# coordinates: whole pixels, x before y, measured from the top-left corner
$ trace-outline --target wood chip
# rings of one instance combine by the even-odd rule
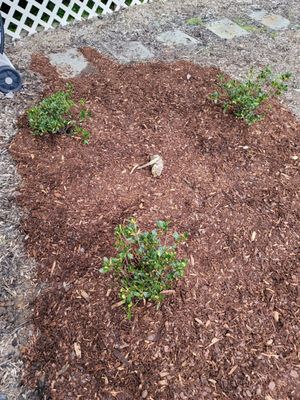
[[[203,323],[200,319],[196,318],[195,317],[195,321],[200,325],[203,325]]]
[[[163,371],[159,373],[160,377],[165,378],[163,377],[169,376],[169,372],[165,371]]]
[[[175,295],[176,291],[175,293],[175,290],[164,290],[160,292],[161,294],[166,295]]]
[[[88,293],[83,290],[82,291],[81,289],[80,294],[86,301],[89,301],[89,297]]]
[[[52,265],[51,272],[50,271],[50,276],[52,276],[54,272],[56,265],[56,261],[54,261]]]
[[[228,374],[228,376],[232,375],[237,368],[239,366],[236,365],[232,367]]]
[[[81,349],[80,344],[75,342],[74,345],[74,350],[77,357],[77,358],[81,358]]]
[[[215,337],[214,337],[211,342],[207,347],[208,348],[212,346],[221,340],[222,339],[219,339]]]
[[[168,385],[168,381],[166,380],[162,380],[157,383],[161,386],[167,386]]]
[[[114,306],[113,304],[111,308],[113,309],[119,307],[123,305],[125,303],[122,301],[117,302],[119,303],[115,303]]]
[[[194,266],[195,264],[194,258],[192,254],[190,257],[191,262],[191,266]]]
[[[276,311],[274,311],[273,314],[273,316],[276,322],[280,321],[279,320],[279,313]]]

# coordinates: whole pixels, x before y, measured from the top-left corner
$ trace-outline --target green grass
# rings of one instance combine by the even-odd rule
[[[193,17],[191,18],[187,20],[186,19],[186,24],[190,26],[202,26],[203,24],[203,22],[201,18],[197,17]]]

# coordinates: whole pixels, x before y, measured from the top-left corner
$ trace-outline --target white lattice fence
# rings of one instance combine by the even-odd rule
[[[149,2],[149,0],[3,0],[1,3],[1,14],[5,21],[5,33],[15,39],[22,37],[27,34],[30,35],[40,30],[53,28],[59,25],[63,26],[75,20],[88,19],[103,14],[118,10],[122,7]]]

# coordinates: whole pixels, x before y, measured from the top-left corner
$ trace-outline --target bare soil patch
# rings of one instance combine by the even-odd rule
[[[90,145],[84,146],[80,141],[65,135],[36,138],[31,135],[24,117],[20,123],[20,132],[9,147],[23,179],[18,200],[27,213],[23,221],[29,254],[38,260],[38,280],[46,285],[34,304],[35,339],[25,353],[27,365],[26,382],[39,388],[41,398],[60,400],[77,399],[128,399],[143,398],[159,400],[183,399],[224,399],[265,398],[296,399],[299,333],[297,299],[297,270],[299,266],[299,183],[300,125],[291,114],[276,102],[271,103],[272,111],[264,121],[250,128],[210,103],[206,96],[214,90],[218,69],[202,68],[187,62],[119,65],[88,48],[82,51],[94,67],[93,72],[72,80],[77,98],[86,98],[93,115],[88,127],[91,131]],[[179,231],[189,231],[190,237],[182,255],[191,258],[185,279],[177,285],[175,296],[168,298],[158,311],[152,304],[136,307],[132,321],[128,321],[122,307],[113,307],[118,301],[118,284],[109,276],[99,274],[102,258],[113,254],[113,232],[115,225],[135,215],[142,227],[149,227],[158,219],[170,219]],[[43,56],[34,56],[32,67],[44,76],[48,94],[66,84]],[[148,169],[130,172],[134,164],[143,164],[152,154],[161,154],[166,164],[160,179],[154,179]]]

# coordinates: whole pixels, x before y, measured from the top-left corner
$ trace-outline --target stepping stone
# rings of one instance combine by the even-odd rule
[[[179,30],[176,30],[172,31],[167,31],[160,34],[156,37],[156,39],[164,44],[168,45],[179,46],[183,46],[192,47],[198,44],[198,40],[190,36]]]
[[[112,49],[107,47],[108,51],[117,59],[122,62],[128,62],[148,60],[153,58],[154,54],[146,47],[140,42],[136,41],[125,42],[120,44],[117,48]]]
[[[48,55],[50,61],[52,65],[56,67],[58,73],[64,78],[72,78],[78,75],[88,67],[89,64],[81,52],[74,48],[70,48],[63,52],[53,53]]]
[[[290,22],[289,20],[285,18],[280,15],[272,14],[268,14],[267,11],[263,10],[258,10],[260,11],[254,11],[249,14],[250,17],[255,20],[261,23],[269,28],[274,30],[278,30],[286,28],[289,26]]]
[[[238,25],[227,18],[225,18],[218,21],[212,22],[211,24],[207,25],[207,29],[214,33],[218,36],[223,39],[232,39],[236,37],[243,36],[244,36],[250,33],[245,30]]]

